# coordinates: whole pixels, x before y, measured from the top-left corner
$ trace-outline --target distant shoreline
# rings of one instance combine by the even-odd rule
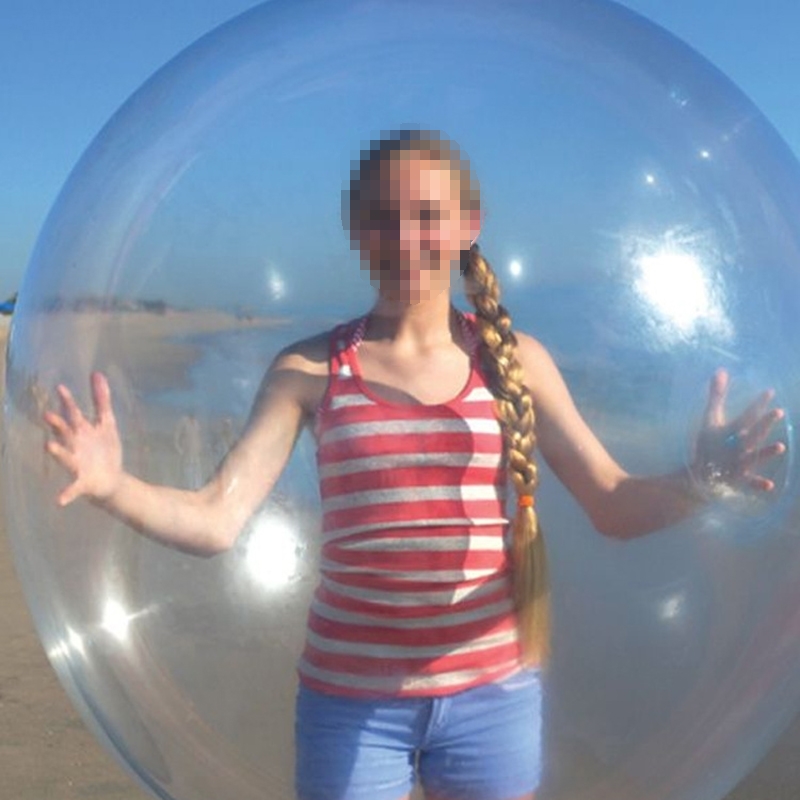
[[[43,376],[58,375],[64,362],[87,376],[94,370],[122,361],[136,379],[144,381],[143,392],[171,387],[179,377],[180,371],[191,365],[198,355],[198,348],[187,341],[193,336],[239,330],[278,328],[288,324],[288,319],[280,317],[244,316],[217,310],[195,310],[128,308],[100,309],[83,306],[79,308],[63,308],[27,315],[24,321],[25,336],[33,351],[41,355],[41,361],[34,366],[36,373]],[[10,321],[0,320],[0,342],[4,348]]]

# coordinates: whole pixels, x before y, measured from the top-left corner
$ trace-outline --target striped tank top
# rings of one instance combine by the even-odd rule
[[[298,666],[301,682],[324,693],[361,697],[446,695],[511,675],[520,669],[520,649],[513,603],[505,510],[506,474],[501,432],[494,410],[494,400],[480,372],[473,318],[458,314],[470,351],[471,370],[467,383],[453,400],[439,405],[397,404],[375,395],[362,379],[357,353],[366,328],[366,316],[335,329],[331,341],[329,386],[317,414],[315,429],[323,517],[320,580],[311,604],[304,650]]]

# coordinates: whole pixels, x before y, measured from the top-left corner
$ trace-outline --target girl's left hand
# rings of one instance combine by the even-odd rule
[[[730,421],[726,420],[725,404],[730,380],[727,371],[719,368],[711,379],[708,400],[704,415],[703,426],[698,434],[691,469],[692,476],[702,484],[710,488],[744,486],[760,491],[769,492],[775,489],[775,483],[755,471],[760,465],[784,453],[787,447],[781,442],[764,445],[775,423],[783,418],[784,412],[779,408],[769,408],[774,396],[774,390],[763,391],[738,417]]]

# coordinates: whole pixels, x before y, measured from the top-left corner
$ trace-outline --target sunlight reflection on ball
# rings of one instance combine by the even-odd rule
[[[771,497],[711,497],[707,510],[679,527],[627,544],[601,537],[546,468],[538,501],[552,563],[555,608],[554,659],[546,682],[546,779],[540,797],[561,800],[717,800],[754,766],[792,717],[800,704],[800,516],[793,426],[800,398],[800,173],[789,151],[753,106],[710,65],[662,30],[603,0],[275,0],[249,12],[199,41],[159,72],[113,117],[73,171],[42,232],[20,295],[9,348],[2,478],[16,564],[45,649],[73,702],[101,741],[155,796],[176,800],[292,798],[293,704],[306,610],[317,577],[319,509],[313,438],[304,432],[283,477],[231,552],[210,560],[166,550],[82,501],[61,511],[51,501],[65,480],[43,452],[42,414],[58,381],[68,384],[86,408],[92,369],[109,375],[130,472],[152,481],[193,489],[207,479],[241,431],[264,370],[281,347],[368,310],[374,294],[341,227],[340,194],[360,149],[381,132],[411,122],[442,130],[460,143],[480,181],[486,218],[479,241],[500,277],[516,326],[540,338],[556,358],[586,419],[617,459],[633,472],[664,473],[685,462],[712,370],[723,365],[733,376],[731,403],[737,409],[763,387],[773,387],[787,419],[776,433],[790,449],[768,472],[778,488]]]
[[[291,520],[261,514],[255,521],[252,532],[246,546],[246,561],[249,574],[256,583],[267,589],[280,589],[297,575],[301,550],[301,545]]]

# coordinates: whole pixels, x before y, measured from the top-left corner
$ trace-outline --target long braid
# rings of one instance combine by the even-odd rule
[[[550,651],[550,589],[545,547],[533,501],[538,482],[538,469],[533,456],[536,443],[534,410],[531,395],[523,380],[523,371],[516,354],[517,340],[511,328],[511,317],[500,301],[500,292],[496,275],[477,247],[473,243],[465,266],[466,294],[476,311],[482,364],[491,390],[494,395],[505,444],[509,473],[517,494],[517,509],[512,525],[512,557],[515,599],[524,661],[537,664],[546,662]]]

